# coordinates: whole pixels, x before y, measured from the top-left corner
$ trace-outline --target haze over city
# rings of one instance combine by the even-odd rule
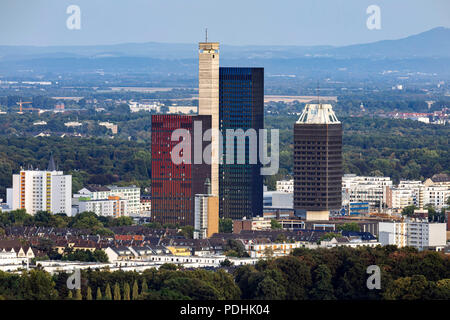
[[[238,45],[344,45],[400,38],[419,33],[439,26],[450,27],[450,3],[445,0],[422,1],[418,0],[406,1],[374,0],[283,0],[279,1],[265,0],[240,0],[217,1],[197,0],[193,1],[177,0],[170,1],[162,0],[98,1],[80,0],[76,1],[20,0],[7,0],[0,3],[0,45],[94,45],[141,42],[192,43],[204,38],[204,28],[210,29],[210,40],[220,40],[222,44]],[[66,25],[67,16],[66,10],[69,5],[78,5],[81,10],[81,30],[67,30]],[[381,30],[370,30],[365,26],[368,15],[365,10],[371,5],[378,5],[381,10]]]

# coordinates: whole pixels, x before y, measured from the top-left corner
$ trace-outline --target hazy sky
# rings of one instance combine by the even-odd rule
[[[204,29],[208,26],[209,40],[227,44],[316,45],[320,44],[339,45],[370,42],[386,39],[395,39],[422,32],[438,26],[450,27],[450,0],[444,0],[144,0],[0,0],[0,45],[51,45],[108,44],[128,42],[164,42],[195,43],[204,38]],[[366,10],[369,5],[378,5],[381,10],[381,30],[369,30],[366,26],[367,17]],[[78,5],[81,10],[81,30],[69,30],[66,26],[66,21],[69,16],[66,12],[68,5]]]

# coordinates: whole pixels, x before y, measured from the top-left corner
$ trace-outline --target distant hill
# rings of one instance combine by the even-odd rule
[[[450,28],[439,27],[419,34],[396,40],[385,40],[372,43],[354,45],[330,49],[322,51],[332,56],[343,57],[366,57],[389,58],[431,57],[450,57]]]
[[[441,27],[397,40],[387,40],[370,43],[338,47],[327,46],[241,46],[221,45],[221,66],[255,66],[264,67],[268,77],[290,76],[295,75],[301,78],[310,77],[332,77],[341,81],[353,80],[357,78],[370,79],[391,77],[395,78],[403,74],[437,76],[446,79],[450,77],[450,29]],[[152,75],[156,79],[163,77],[180,80],[196,78],[198,70],[197,44],[150,43],[129,43],[99,46],[51,46],[47,47],[25,46],[0,46],[0,76],[5,77],[17,76],[24,79],[57,77],[61,74],[71,74],[81,76],[85,82],[88,75],[95,77],[97,73],[122,74],[134,74],[132,78],[139,74]],[[386,69],[392,75],[385,75]]]
[[[230,59],[287,59],[322,56],[344,58],[366,58],[370,57],[385,58],[432,57],[450,57],[450,28],[439,27],[419,34],[396,40],[387,40],[370,43],[338,47],[326,46],[238,46],[222,45],[221,50],[224,56]],[[195,59],[197,55],[197,44],[182,44],[149,42],[147,43],[128,43],[113,45],[91,46],[50,46],[46,47],[30,46],[0,46],[0,60],[19,60],[41,58],[53,58],[88,57],[94,58],[113,57],[142,57],[160,59]]]

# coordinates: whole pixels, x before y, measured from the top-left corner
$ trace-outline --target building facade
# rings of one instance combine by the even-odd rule
[[[202,139],[206,130],[211,128],[211,116],[205,115],[192,116],[184,115],[152,115],[152,130],[151,134],[152,146],[152,219],[163,224],[169,223],[183,225],[194,225],[195,194],[204,194],[204,185],[206,178],[211,178],[211,167],[202,156],[199,162],[195,159],[196,155],[201,157],[209,142]],[[178,129],[186,129],[190,137],[179,151],[183,161],[178,164],[172,161],[172,152],[177,152],[173,149],[183,140],[172,141],[172,133]],[[199,131],[195,130],[194,125],[199,125]],[[197,144],[201,152],[196,152]]]
[[[123,216],[129,216],[127,208],[128,201],[116,196],[111,196],[106,199],[93,200],[85,199],[80,198],[78,207],[79,209],[78,213],[87,212],[93,212],[97,215],[100,216],[117,218]]]
[[[294,191],[294,180],[292,179],[290,180],[281,180],[276,182],[276,191],[289,193],[293,193]]]
[[[425,220],[420,220],[412,219],[401,222],[379,222],[379,238],[382,245],[395,245],[399,247],[410,246],[417,248],[419,250],[429,249],[431,248],[439,250],[443,248],[446,244],[446,223],[432,223]]]
[[[302,216],[309,220],[329,220],[329,210],[341,209],[342,187],[342,125],[333,112],[331,104],[307,104],[299,119],[294,126],[294,209],[297,215]]]
[[[7,191],[8,198],[7,202],[10,206],[12,210],[23,209],[28,213],[33,215],[39,211],[47,211],[54,214],[59,213],[71,214],[72,200],[72,175],[64,175],[62,171],[57,171],[52,159],[53,163],[49,164],[49,168],[45,171],[35,170],[21,170],[19,174],[14,174],[13,179],[12,188]]]
[[[211,127],[212,131],[211,144],[211,164],[210,168],[211,186],[211,193],[215,195],[219,194],[219,124],[219,42],[208,42],[207,41],[199,43],[199,100],[198,115],[211,115]]]
[[[257,161],[250,161],[251,156],[258,156],[259,149],[258,142],[259,130],[264,128],[264,68],[225,68],[221,67],[219,78],[219,125],[223,138],[221,163],[219,167],[219,203],[220,217],[239,219],[262,215],[263,203],[263,177],[260,172],[261,164]],[[244,146],[245,158],[243,162],[238,162],[239,139],[230,135],[230,140],[226,131],[238,133],[238,129],[244,134]],[[250,154],[250,144],[254,144],[257,154]],[[245,134],[253,134],[254,140]]]
[[[140,195],[141,191],[140,188],[134,185],[121,187],[112,185],[110,186],[106,186],[90,185],[85,187],[78,191],[78,194],[74,195],[74,200],[78,198],[82,198],[85,200],[108,200],[112,197],[117,197],[123,200],[127,200],[127,204],[126,215],[134,216],[138,216],[141,211]]]
[[[392,180],[388,177],[380,177],[358,176],[354,174],[345,174],[342,179],[342,190],[347,196],[347,200],[351,203],[364,202],[368,202],[371,208],[379,207],[381,201],[381,204],[388,202],[387,196],[388,188],[392,188]]]
[[[215,233],[219,233],[219,204],[218,197],[211,194],[195,194],[195,208],[194,239],[205,239],[211,237]]]

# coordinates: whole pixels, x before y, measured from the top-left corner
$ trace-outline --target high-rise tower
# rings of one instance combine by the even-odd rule
[[[183,225],[194,225],[194,216],[195,194],[204,194],[204,185],[205,179],[209,178],[211,173],[210,165],[205,162],[199,163],[194,162],[194,151],[199,147],[202,151],[209,143],[201,140],[204,134],[210,127],[211,117],[206,115],[152,115],[152,127],[151,131],[152,147],[152,219],[163,224],[169,223]],[[180,154],[189,155],[190,160],[178,164],[173,162],[172,156],[175,146],[183,140],[172,141],[172,133],[178,129],[184,129],[188,131],[191,137],[187,140],[186,147]],[[201,130],[196,132],[196,124],[201,126]],[[197,147],[197,143],[202,144]]]
[[[211,127],[212,131],[211,148],[211,193],[215,195],[219,195],[219,138],[218,134],[219,126],[219,42],[201,42],[199,45],[199,102],[198,115],[211,115]]]
[[[329,104],[307,104],[304,109],[299,119],[294,126],[294,209],[296,214],[304,217],[308,220],[328,220],[330,209],[340,209],[342,192],[341,188],[342,180],[342,126]]]
[[[258,136],[259,132],[264,126],[264,68],[220,67],[219,113],[220,127],[223,137],[223,162],[219,167],[219,207],[220,217],[236,219],[249,218],[262,214],[263,208],[263,177],[261,173],[261,163],[250,163],[250,143],[255,144],[255,152],[259,151],[258,138],[254,142],[249,138],[245,138],[245,163],[237,163],[237,138],[233,138],[234,141],[227,141],[226,130],[241,130],[245,132],[254,132]],[[227,158],[229,145],[234,148],[233,153],[234,159],[231,165]]]

